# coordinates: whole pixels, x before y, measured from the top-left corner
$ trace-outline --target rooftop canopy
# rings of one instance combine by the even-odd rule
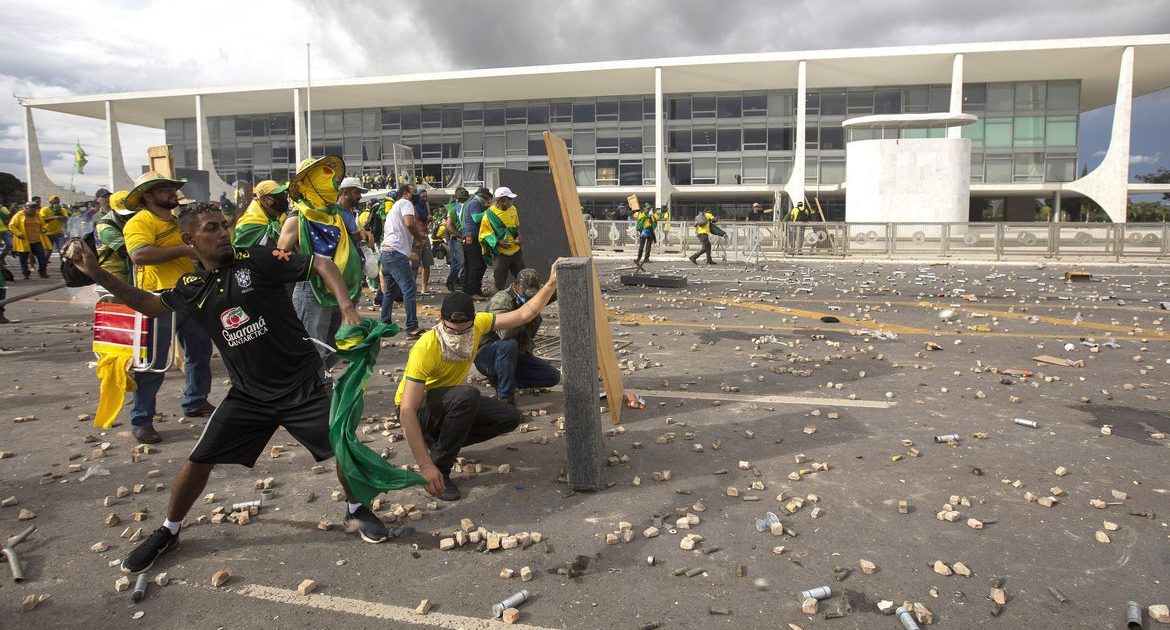
[[[977,116],[969,114],[935,113],[913,113],[911,114],[887,114],[862,116],[844,120],[841,125],[848,129],[914,129],[965,126],[974,123],[978,120]]]

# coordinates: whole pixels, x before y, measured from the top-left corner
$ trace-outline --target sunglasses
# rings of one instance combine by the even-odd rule
[[[460,329],[453,327],[446,322],[441,320],[441,324],[445,330],[449,333],[457,335],[462,335],[468,333],[474,329],[474,322],[468,322],[469,325],[465,328]]]

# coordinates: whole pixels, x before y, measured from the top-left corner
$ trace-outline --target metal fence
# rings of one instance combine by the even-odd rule
[[[1170,224],[1056,223],[865,223],[831,222],[791,223],[747,223],[719,223],[726,236],[712,238],[713,256],[723,261],[751,263],[796,256],[915,258],[957,258],[986,260],[1067,259],[1125,260],[1170,258]],[[637,230],[630,221],[587,220],[593,252],[637,253]],[[682,221],[659,223],[654,251],[687,254],[697,251],[700,246],[693,223]]]

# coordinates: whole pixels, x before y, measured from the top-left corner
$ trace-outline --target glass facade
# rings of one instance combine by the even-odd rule
[[[638,186],[654,184],[654,96],[652,95],[314,111],[311,116],[313,154],[341,154],[351,175],[389,175],[394,167],[394,145],[412,148],[418,175],[439,186],[481,186],[486,169],[501,167],[538,171],[549,169],[541,133],[550,129],[567,141],[578,186]],[[785,184],[790,177],[796,153],[796,90],[664,94],[666,174],[674,185],[736,185]],[[972,183],[1071,181],[1076,176],[1080,86],[1078,81],[965,84],[963,111],[979,116],[979,121],[962,129],[972,143]],[[845,178],[846,135],[841,123],[848,118],[872,114],[948,112],[950,85],[914,85],[886,87],[810,90],[806,97],[805,176],[807,185],[839,185]],[[295,166],[292,113],[270,115],[210,117],[207,124],[214,166],[224,180],[287,179]],[[166,141],[173,146],[176,166],[195,166],[195,119],[169,119],[166,123]],[[902,130],[902,137],[943,137],[945,129]],[[866,130],[855,130],[853,139],[865,138]]]

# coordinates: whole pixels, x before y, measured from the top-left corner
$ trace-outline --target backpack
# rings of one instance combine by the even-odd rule
[[[707,217],[706,213],[701,212],[695,216],[695,222],[696,226],[701,227],[708,225],[709,220]]]

